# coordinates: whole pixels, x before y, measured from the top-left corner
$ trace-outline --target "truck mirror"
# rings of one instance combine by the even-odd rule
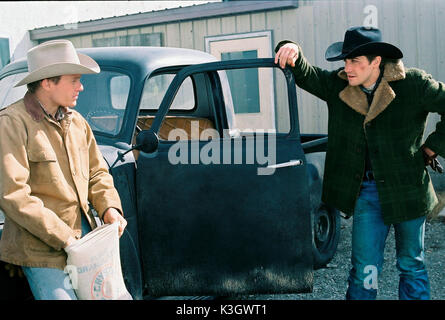
[[[136,140],[136,144],[135,149],[139,150],[146,153],[151,153],[157,150],[159,142],[159,139],[156,133],[150,130],[143,130],[137,135]]]
[[[158,137],[156,133],[150,130],[143,130],[137,135],[136,140],[136,145],[129,149],[124,152],[118,151],[117,153],[117,157],[113,164],[110,166],[110,170],[112,170],[118,162],[124,161],[124,156],[128,153],[135,149],[147,153],[151,153],[157,150],[159,141]]]

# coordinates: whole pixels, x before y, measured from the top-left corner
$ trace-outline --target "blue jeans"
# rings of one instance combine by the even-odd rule
[[[78,300],[74,290],[70,287],[69,276],[62,270],[54,268],[21,267],[26,277],[33,295],[36,300]],[[91,227],[82,213],[82,236],[91,231]]]
[[[383,264],[385,242],[391,226],[384,224],[375,181],[363,181],[362,186],[353,217],[352,246],[352,256],[351,260],[352,266],[348,280],[348,288],[345,299],[365,300],[376,299],[378,283],[378,276],[381,272]],[[425,216],[411,220],[402,222],[394,225],[397,261],[396,266],[400,273],[399,286],[399,299],[403,300],[420,299],[430,299],[429,281],[424,262],[424,246]]]

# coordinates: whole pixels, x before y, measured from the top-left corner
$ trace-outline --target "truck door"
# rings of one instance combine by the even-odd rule
[[[140,153],[137,161],[136,184],[141,253],[146,288],[151,296],[176,295],[213,295],[228,296],[238,294],[287,293],[310,292],[312,288],[311,222],[305,157],[300,143],[295,85],[291,71],[277,68],[272,59],[250,59],[210,63],[186,67],[178,72],[171,83],[149,129],[161,136],[157,149],[154,153]],[[247,117],[263,108],[269,108],[275,119],[274,126],[263,127],[260,120],[253,123],[251,128],[236,126],[237,117]],[[186,81],[191,84],[196,105],[187,114],[184,110],[172,112],[171,107],[179,99],[184,99],[181,85]]]

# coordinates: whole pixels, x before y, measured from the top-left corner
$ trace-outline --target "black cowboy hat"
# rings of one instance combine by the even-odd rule
[[[361,27],[351,27],[345,32],[344,42],[338,42],[334,43],[327,48],[325,55],[326,60],[331,61],[337,61],[363,55],[378,55],[386,58],[395,59],[399,59],[403,57],[403,54],[400,49],[388,43],[382,42],[381,31],[376,28],[359,26]]]

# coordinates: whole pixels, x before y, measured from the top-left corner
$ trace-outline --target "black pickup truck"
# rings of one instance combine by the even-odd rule
[[[321,191],[327,135],[300,134],[296,90],[292,73],[275,65],[272,58],[218,61],[207,53],[188,49],[152,47],[109,47],[78,49],[97,61],[102,71],[98,74],[81,76],[85,90],[80,94],[76,108],[89,122],[119,192],[128,226],[120,241],[122,268],[127,287],[136,300],[166,296],[234,296],[239,294],[290,293],[311,292],[313,283],[313,270],[328,263],[335,253],[340,231],[339,212],[321,203]],[[12,88],[27,72],[26,60],[22,59],[8,65],[0,72],[0,109],[23,97],[27,86]],[[24,279],[8,278],[2,262],[0,274],[0,297],[29,297]],[[4,219],[0,211],[0,237]]]

